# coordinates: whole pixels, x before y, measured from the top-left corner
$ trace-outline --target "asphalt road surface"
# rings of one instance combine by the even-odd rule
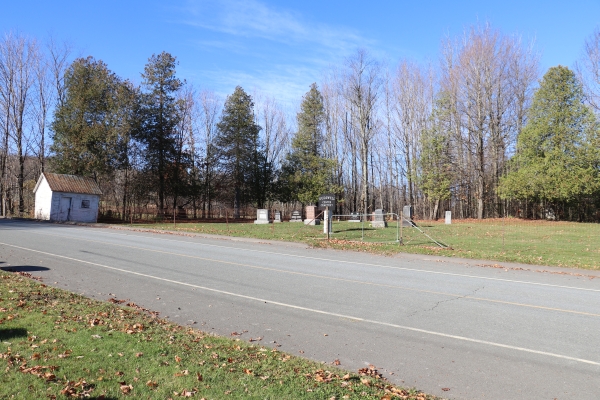
[[[372,363],[389,381],[451,399],[600,399],[600,274],[595,272],[536,267],[502,263],[399,254],[391,258],[363,253],[310,249],[304,245],[154,233],[9,220],[0,220],[0,268],[26,271],[43,278],[45,283],[98,299],[128,299],[178,323],[225,336],[237,331],[244,340],[263,338],[256,343],[330,364],[338,358],[343,368],[356,370]]]

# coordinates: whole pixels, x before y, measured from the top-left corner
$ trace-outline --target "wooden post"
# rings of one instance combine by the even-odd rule
[[[327,231],[327,239],[329,242],[330,238],[330,221],[331,217],[329,212],[329,208],[327,205],[326,209],[325,213],[326,213],[325,223]]]
[[[400,243],[403,243],[403,211],[400,211],[400,222],[399,220],[400,226]]]

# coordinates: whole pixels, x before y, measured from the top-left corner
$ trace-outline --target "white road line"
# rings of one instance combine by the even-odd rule
[[[245,299],[276,305],[283,307],[336,317],[349,319],[362,322],[384,326],[441,337],[480,344],[551,357],[566,360],[579,362],[596,366],[600,366],[600,362],[594,361],[526,348],[488,341],[459,336],[412,327],[389,323],[336,313],[289,304],[270,300],[226,291],[173,280],[142,273],[109,266],[101,264],[46,252],[0,242],[0,244],[11,247],[46,255],[95,266],[130,274],[198,289]]]
[[[472,279],[476,279],[505,282],[539,286],[586,291],[600,293],[600,289],[586,288],[527,281],[488,277],[464,274],[419,269],[367,263],[315,257],[311,256],[306,256],[252,249],[241,249],[236,247],[185,241],[130,234],[107,233],[108,235],[131,236],[141,238],[149,238],[162,241],[173,241],[179,243],[193,244],[210,247],[239,250],[246,252],[253,252],[274,255],[307,259],[319,261],[331,262],[365,266],[416,272],[451,276],[464,277]],[[40,235],[59,236],[55,234],[48,234],[37,232],[30,232]],[[75,239],[86,240],[79,237],[63,236]]]
[[[274,268],[263,266],[247,264],[238,262],[228,261],[222,259],[201,257],[195,255],[185,254],[129,245],[113,243],[107,241],[77,238],[70,236],[54,234],[53,237],[69,238],[89,242],[100,244],[104,244],[143,251],[175,256],[185,258],[190,258],[205,261],[220,263],[229,265],[275,272],[322,279],[332,280],[342,282],[391,288],[396,289],[413,291],[423,293],[453,297],[459,297],[464,299],[523,307],[527,307],[551,311],[599,317],[600,314],[571,310],[540,306],[529,304],[482,298],[466,295],[434,291],[373,282],[348,279],[332,276],[321,275],[304,272]],[[96,255],[104,256],[101,253]],[[184,244],[189,242],[180,242]]]

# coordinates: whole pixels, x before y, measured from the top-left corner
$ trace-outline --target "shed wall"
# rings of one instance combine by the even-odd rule
[[[51,190],[49,185],[46,180],[42,178],[39,186],[35,194],[35,218],[43,220],[47,220],[51,219],[51,209],[53,194]]]
[[[59,221],[96,222],[97,218],[99,203],[99,196],[90,194],[67,193],[61,192],[54,192],[52,196],[52,208],[50,220],[55,221]],[[89,201],[89,208],[82,207],[84,201]],[[70,197],[70,204],[68,200]]]

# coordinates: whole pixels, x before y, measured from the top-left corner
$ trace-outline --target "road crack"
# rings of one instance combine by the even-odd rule
[[[422,310],[417,310],[407,315],[407,318],[413,317],[417,314],[424,312],[430,312],[434,310],[441,305],[441,304],[458,300],[470,297],[474,295],[479,291],[485,288],[485,286],[481,286],[483,287],[478,288],[467,294],[459,296],[444,300],[441,300],[437,302],[430,308]]]

